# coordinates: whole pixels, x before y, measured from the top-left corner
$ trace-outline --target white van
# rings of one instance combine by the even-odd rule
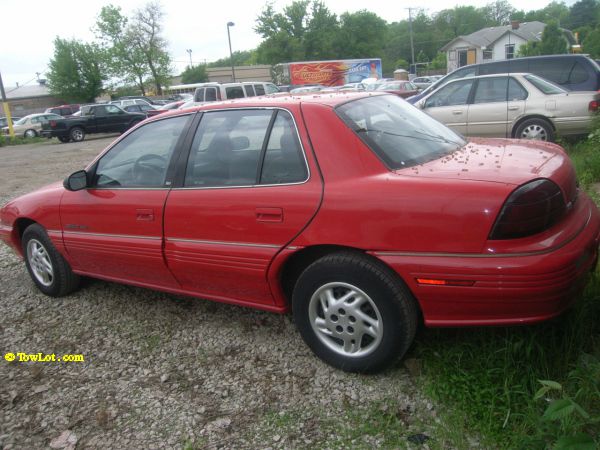
[[[194,102],[199,103],[215,101],[238,98],[251,97],[275,93],[280,92],[279,88],[271,82],[257,82],[219,83],[207,83],[200,87],[196,88],[194,95]]]

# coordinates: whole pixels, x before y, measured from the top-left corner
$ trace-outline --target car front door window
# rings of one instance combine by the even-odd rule
[[[463,80],[454,82],[443,87],[426,101],[425,107],[435,107],[446,106],[463,105],[467,104],[473,81],[474,80]]]
[[[146,124],[132,132],[110,149],[98,162],[94,178],[94,187],[101,188],[140,188],[157,188],[166,186],[166,175],[171,157],[179,139],[188,121],[190,116],[186,115],[162,120]]]

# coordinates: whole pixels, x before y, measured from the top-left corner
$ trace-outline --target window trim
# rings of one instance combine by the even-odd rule
[[[173,190],[198,190],[221,189],[260,188],[299,185],[307,183],[311,180],[312,175],[305,148],[302,142],[296,120],[293,113],[288,109],[280,107],[239,107],[235,108],[222,108],[197,111],[201,117],[204,113],[216,112],[237,111],[246,111],[265,110],[274,112],[283,111],[289,114],[291,117],[300,147],[305,166],[307,170],[307,175],[305,180],[297,182],[270,184],[255,184],[243,185],[221,186],[186,186],[184,185],[187,162],[190,154],[192,141],[201,122],[200,117],[196,122],[190,125],[188,133],[189,142],[187,142],[179,158],[184,161],[179,163],[177,168],[178,174],[175,178],[171,188]],[[271,119],[274,123],[274,118],[278,114],[274,114]],[[270,133],[264,137],[268,143],[266,137],[270,137]],[[262,171],[262,166],[263,160],[259,169]]]

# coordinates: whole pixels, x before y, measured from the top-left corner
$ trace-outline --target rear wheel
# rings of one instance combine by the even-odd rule
[[[515,138],[519,139],[523,139],[547,141],[554,142],[554,132],[551,124],[547,120],[536,118],[524,120],[517,128],[515,134]]]
[[[40,291],[47,295],[54,297],[58,297],[66,295],[73,291],[78,287],[80,279],[79,276],[73,273],[69,264],[56,249],[50,240],[44,228],[37,224],[32,224],[27,228],[23,234],[22,243],[22,248],[27,269],[32,279]]]
[[[83,141],[85,137],[85,132],[82,128],[78,127],[75,127],[70,130],[69,136],[72,141],[77,142]]]
[[[407,351],[415,335],[417,323],[417,311],[415,301],[396,274],[379,262],[359,253],[343,252],[326,256],[311,264],[300,276],[293,292],[292,307],[297,326],[304,340],[314,353],[330,365],[349,372],[374,372],[382,369]]]

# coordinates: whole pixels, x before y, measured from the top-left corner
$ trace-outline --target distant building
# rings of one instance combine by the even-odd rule
[[[271,65],[252,65],[248,66],[235,66],[235,82],[254,81],[272,82],[271,71]],[[228,67],[215,67],[207,68],[207,74],[210,82],[228,83],[233,81],[232,71],[230,66]]]
[[[528,42],[540,42],[546,24],[538,21],[521,23],[514,21],[509,25],[485,28],[465,36],[458,36],[440,49],[447,54],[447,71],[450,72],[465,65],[497,60],[510,59],[516,57],[520,47]],[[572,45],[575,41],[572,33],[568,30],[563,30],[566,39]]]
[[[34,113],[42,112],[49,107],[56,106],[67,102],[51,95],[46,85],[45,80],[40,80],[35,84],[20,86],[6,86],[5,89],[7,99],[11,113],[16,116],[22,116]]]

